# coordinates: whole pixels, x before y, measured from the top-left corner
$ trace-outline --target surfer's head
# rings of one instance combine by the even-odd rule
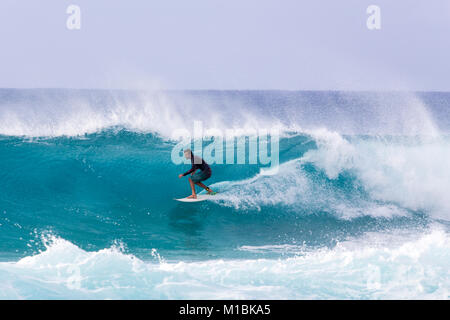
[[[184,151],[184,155],[186,159],[190,159],[192,157],[192,153],[191,149],[185,149]]]

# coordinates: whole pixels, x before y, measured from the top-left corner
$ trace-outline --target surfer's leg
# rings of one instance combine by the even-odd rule
[[[209,188],[209,187],[205,185],[201,182],[198,182],[195,184],[201,187],[207,191],[209,193],[213,193],[213,190]]]
[[[195,173],[192,177],[192,181],[197,185],[204,189],[209,193],[207,194],[215,194],[210,188],[202,183],[202,181],[209,179],[211,175],[211,171],[202,171]]]
[[[192,195],[186,198],[191,198],[195,199],[197,198],[195,190],[195,185],[191,178],[188,179],[192,190]]]

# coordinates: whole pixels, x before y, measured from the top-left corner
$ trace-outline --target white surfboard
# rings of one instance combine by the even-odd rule
[[[174,200],[182,202],[201,202],[207,200],[211,198],[211,195],[203,194],[199,195],[198,194],[196,199],[189,198],[185,198],[175,199]]]

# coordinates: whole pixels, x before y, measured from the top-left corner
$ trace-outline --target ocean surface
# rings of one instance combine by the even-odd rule
[[[449,299],[450,281],[450,93],[413,92],[179,91],[64,90],[60,89],[0,89],[0,299]],[[175,164],[171,154],[179,142],[173,135],[177,131],[194,132],[194,121],[214,130],[277,128],[279,134],[279,163],[274,174],[265,174],[268,165],[260,163],[223,164],[210,162],[214,175],[205,183],[219,193],[207,201],[194,204],[177,202],[172,199],[190,195],[188,180],[177,176],[190,168],[189,164]],[[206,134],[197,138],[205,147],[217,139]],[[236,131],[236,140],[245,135]]]

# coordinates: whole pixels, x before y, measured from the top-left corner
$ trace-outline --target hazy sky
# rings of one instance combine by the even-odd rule
[[[444,0],[338,0],[126,0],[0,0],[0,87],[132,88],[165,89],[297,89],[403,90],[433,90],[450,91],[450,0]],[[81,30],[70,30],[66,28],[67,8],[72,3],[81,8]],[[366,25],[368,5],[379,5],[381,12],[381,30],[369,30]]]

